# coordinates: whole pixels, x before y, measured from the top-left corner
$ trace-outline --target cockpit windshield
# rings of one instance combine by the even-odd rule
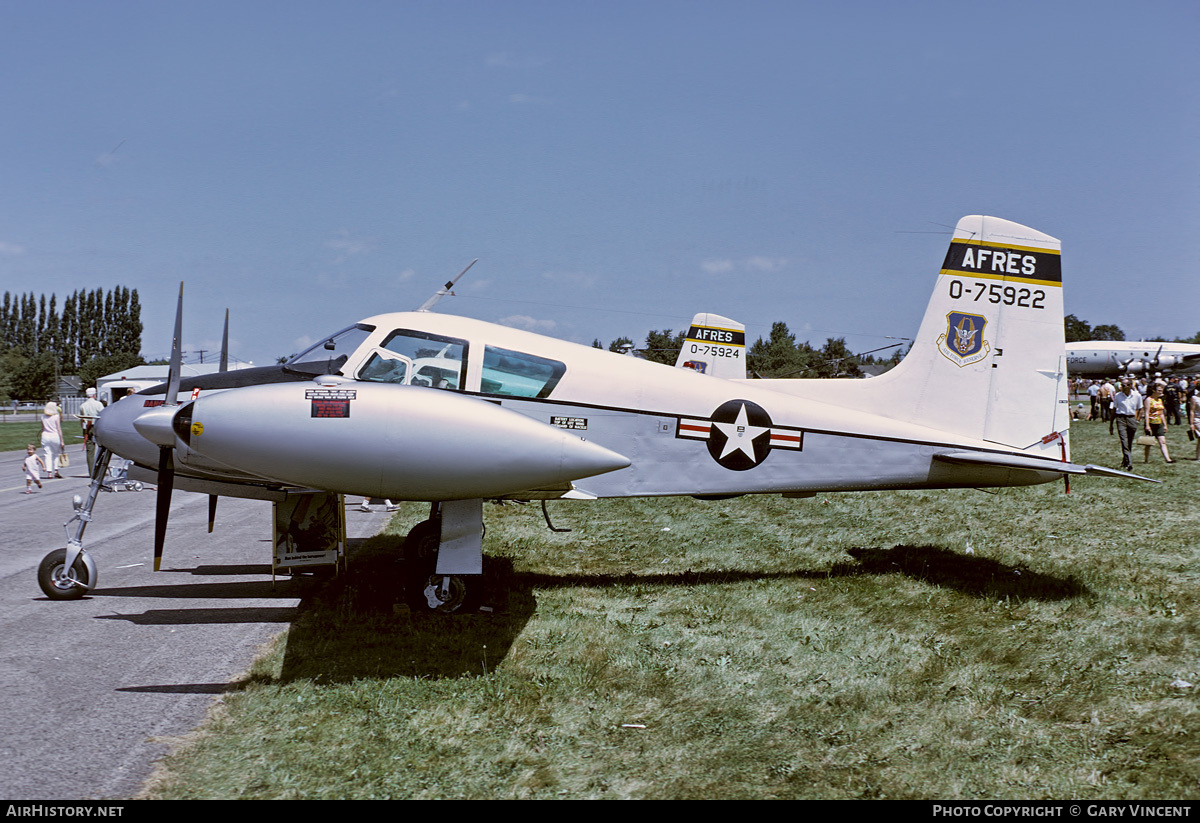
[[[374,330],[373,326],[359,323],[344,329],[324,338],[290,359],[286,364],[290,369],[315,374],[336,374],[346,361],[350,354],[357,350],[366,339]]]

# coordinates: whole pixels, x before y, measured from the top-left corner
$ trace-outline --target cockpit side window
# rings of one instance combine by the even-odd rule
[[[387,382],[406,382],[412,385],[458,390],[464,386],[469,346],[465,340],[441,336],[419,331],[401,329],[393,332],[383,341],[382,348],[408,361],[408,378],[403,381],[392,380]],[[374,355],[359,375],[359,379],[374,379],[365,375],[374,361]],[[374,354],[382,354],[378,348]]]
[[[373,331],[375,327],[365,324],[356,324],[324,338],[290,359],[287,363],[287,367],[293,370],[316,375],[337,373],[350,355],[362,344]]]
[[[359,372],[358,379],[362,381],[402,384],[409,383],[412,370],[412,361],[408,358],[385,349],[376,348],[370,355],[366,363]]]
[[[564,374],[566,367],[562,362],[532,355],[485,345],[481,393],[509,396],[543,398],[548,397]]]

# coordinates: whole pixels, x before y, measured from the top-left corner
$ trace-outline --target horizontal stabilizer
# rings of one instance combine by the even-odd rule
[[[946,462],[963,465],[976,465],[1005,468],[1052,472],[1068,474],[1087,474],[1086,467],[1071,463],[1029,456],[968,451],[934,454],[934,459]]]
[[[1134,474],[1089,464],[1083,465],[1030,456],[968,451],[958,451],[936,454],[932,457],[937,460],[960,465],[976,465],[992,467],[1060,473],[1078,475],[1092,475],[1144,480],[1151,482],[1162,482]]]
[[[1089,475],[1142,480],[1148,482],[1161,483],[1162,481],[1127,472],[1096,465],[1088,463],[1085,467]]]

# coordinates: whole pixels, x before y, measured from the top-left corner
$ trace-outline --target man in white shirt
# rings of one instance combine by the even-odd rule
[[[97,399],[97,390],[93,387],[86,390],[87,398],[80,408],[78,416],[80,420],[86,447],[87,460],[89,468],[89,478],[94,472],[94,462],[95,444],[93,430],[97,418],[104,409],[104,405]]]
[[[1121,389],[1114,395],[1113,406],[1116,418],[1116,426],[1122,450],[1122,468],[1132,471],[1132,447],[1136,440],[1140,420],[1142,416],[1144,403],[1142,396],[1133,387],[1133,382],[1129,377],[1121,380]]]

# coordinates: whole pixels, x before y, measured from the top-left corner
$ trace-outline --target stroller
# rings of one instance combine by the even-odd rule
[[[141,482],[128,479],[127,473],[132,461],[115,457],[110,462],[107,473],[108,476],[105,485],[109,490],[114,491],[119,489],[136,491],[140,491],[144,488]]]

